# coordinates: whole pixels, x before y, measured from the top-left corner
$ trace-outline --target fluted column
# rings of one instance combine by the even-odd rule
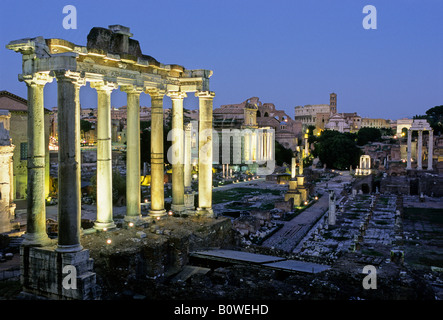
[[[198,213],[209,216],[213,216],[212,205],[212,146],[212,128],[213,100],[215,93],[206,90],[205,92],[197,92],[195,96],[199,98],[199,158],[199,166],[198,189],[199,194],[198,199]]]
[[[184,141],[183,124],[183,99],[187,96],[185,92],[169,92],[168,95],[172,101],[172,174],[172,202],[171,209],[176,212],[181,212],[185,210],[184,195],[184,151],[183,145]]]
[[[110,229],[115,227],[113,220],[112,176],[112,151],[111,128],[111,92],[118,87],[115,83],[107,82],[101,82],[91,83],[91,86],[97,90],[97,176],[96,180],[97,186],[97,219],[95,223],[94,228],[98,230]]]
[[[45,194],[45,155],[46,151],[45,140],[44,101],[44,87],[47,82],[51,82],[52,78],[45,74],[35,74],[31,76],[26,76],[21,79],[26,82],[28,90],[28,115],[27,128],[28,146],[27,169],[27,232],[23,244],[29,246],[43,246],[50,242],[46,232],[46,217]]]
[[[418,134],[417,157],[417,168],[418,170],[422,170],[422,145],[423,141],[422,140],[423,132],[422,130],[418,130]]]
[[[192,164],[191,160],[192,160],[191,154],[192,140],[191,142],[192,134],[192,123],[188,123],[185,128],[184,161],[184,201],[186,210],[192,211],[195,209],[194,204],[194,193],[192,190]]]
[[[166,213],[164,207],[164,161],[163,138],[163,100],[165,93],[164,91],[149,91],[151,98],[151,204],[150,215],[155,218],[164,216]]]
[[[79,88],[86,83],[77,72],[56,72],[58,95],[58,138],[59,144],[58,157],[59,161],[58,176],[58,245],[56,250],[60,252],[75,252],[83,249],[80,243],[81,227],[81,162],[80,129],[80,111]]]
[[[185,128],[185,138],[184,147],[185,151],[184,152],[184,184],[185,192],[189,189],[191,188],[192,174],[191,152],[191,141],[192,127],[192,123],[188,123]]]
[[[427,170],[433,170],[433,166],[432,168],[433,162],[433,129],[429,130],[428,151],[428,166]]]
[[[406,169],[411,169],[411,155],[412,157],[411,151],[412,133],[413,132],[409,129],[408,128],[407,137],[407,165]]]
[[[140,169],[140,93],[142,92],[142,88],[131,85],[122,87],[121,90],[127,93],[127,107],[126,158],[126,209],[125,222],[137,222],[141,217],[141,202]]]

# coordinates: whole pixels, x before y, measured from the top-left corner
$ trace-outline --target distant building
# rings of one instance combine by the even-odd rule
[[[262,103],[258,97],[252,97],[239,104],[222,105],[218,108],[214,109],[213,113],[214,121],[214,128],[217,130],[223,128],[240,128],[243,126],[248,126],[258,128],[272,128],[275,132],[275,140],[287,148],[295,151],[298,143],[298,139],[301,138],[301,122],[294,120],[282,110],[277,110],[273,103]],[[247,118],[245,111],[249,107],[253,106],[254,119],[251,120],[251,112]]]
[[[27,183],[27,153],[28,149],[27,130],[27,123],[28,113],[27,100],[20,97],[7,91],[0,91],[0,110],[5,110],[9,111],[11,115],[10,122],[10,130],[9,134],[15,147],[13,157],[13,166],[14,178],[13,176],[14,199],[26,199]],[[51,128],[50,121],[50,110],[44,108],[45,130],[45,144],[47,149],[46,156],[46,195],[49,195],[49,153],[48,149],[50,128]]]
[[[279,112],[280,119],[274,118],[275,108],[273,104],[267,104],[265,108],[258,98],[254,97],[239,104],[223,105],[213,110],[213,128],[219,133],[218,137],[219,149],[213,149],[219,151],[217,159],[217,153],[214,160],[222,164],[226,163],[231,164],[238,165],[247,163],[250,170],[255,172],[259,161],[272,160],[275,150],[274,139],[278,141],[279,134],[287,132],[286,128],[280,127],[280,122],[286,119],[285,124],[289,122],[289,117],[284,113]],[[233,137],[227,146],[223,140],[223,131],[232,132],[238,132],[240,136]],[[241,155],[236,154],[236,150],[241,150]],[[229,160],[225,157],[229,151]],[[266,113],[266,117],[260,116]],[[287,143],[289,147],[292,145]],[[272,117],[273,120],[269,121]],[[295,140],[295,146],[297,141]]]
[[[294,121],[301,121],[302,125],[302,130],[304,131],[310,126],[315,126],[319,130],[324,130],[326,124],[331,116],[337,113],[337,93],[330,93],[330,104],[322,104],[299,106],[295,106],[295,110]]]
[[[0,110],[0,233],[8,232],[12,230],[12,225],[11,221],[15,218],[15,205],[13,202],[14,198],[13,181],[13,160],[12,160],[14,148],[15,148],[9,135],[11,114],[6,110]]]

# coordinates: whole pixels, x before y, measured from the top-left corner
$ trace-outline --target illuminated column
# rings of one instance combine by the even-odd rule
[[[155,218],[164,216],[166,212],[164,208],[164,161],[163,138],[163,100],[165,93],[164,91],[150,91],[149,93],[151,97],[151,204],[150,215]]]
[[[268,145],[269,147],[268,156],[268,160],[272,160],[274,158],[274,154],[273,150],[274,146],[274,131],[272,130],[268,132],[269,134],[269,141]]]
[[[257,153],[256,160],[258,160],[258,161],[262,160],[263,142],[262,130],[257,130]]]
[[[417,168],[418,170],[422,170],[422,138],[423,132],[422,130],[418,130],[418,138],[417,155]]]
[[[27,84],[28,92],[28,113],[27,128],[28,146],[27,169],[27,230],[23,244],[29,246],[43,246],[50,242],[46,232],[46,217],[45,194],[45,155],[46,151],[45,140],[44,101],[44,87],[47,82],[52,82],[52,78],[45,74],[37,74],[26,76],[20,78]]]
[[[408,130],[407,137],[407,168],[405,169],[411,169],[411,146],[412,136],[412,132],[409,128]]]
[[[85,84],[84,79],[80,78],[78,73],[69,72],[56,72],[58,92],[58,139],[59,143],[58,158],[59,163],[58,174],[58,245],[56,250],[60,252],[75,252],[83,249],[80,243],[81,227],[81,156],[80,133],[80,109],[79,92],[80,86]]]
[[[258,143],[257,132],[254,130],[253,129],[251,136],[251,160],[256,161],[257,159],[257,141]]]
[[[184,185],[185,191],[186,191],[191,188],[192,171],[191,154],[191,139],[192,127],[192,123],[190,123],[186,125],[185,130],[185,140],[184,147],[185,145],[184,162]]]
[[[91,83],[91,87],[97,89],[97,176],[96,180],[97,188],[97,197],[96,201],[97,205],[97,219],[93,228],[100,230],[107,229],[116,227],[113,221],[113,215],[112,178],[112,152],[111,129],[111,92],[119,86],[110,82],[98,82],[96,83]]]
[[[432,163],[433,165],[433,129],[429,130],[428,151],[428,170],[433,170]]]
[[[184,189],[185,193],[184,196],[184,200],[185,206],[187,210],[194,210],[194,195],[191,184],[192,178],[192,172],[191,151],[192,143],[191,139],[192,133],[192,123],[188,123],[185,128],[185,143],[184,166]]]
[[[213,216],[212,205],[212,118],[214,93],[209,91],[197,92],[196,95],[199,99],[199,167],[198,190],[199,193],[198,198],[199,201],[198,206],[198,213],[210,216]]]
[[[126,143],[127,147],[126,158],[126,212],[125,221],[130,222],[135,222],[141,218],[141,198],[140,175],[140,93],[142,92],[142,88],[134,86],[126,86],[121,88],[121,90],[127,93],[127,136]]]
[[[250,159],[250,140],[249,136],[250,136],[249,130],[245,130],[244,133],[244,159],[245,161],[249,161]]]
[[[184,162],[183,155],[184,157],[183,146],[184,139],[183,130],[183,99],[187,96],[185,92],[169,92],[168,95],[172,101],[172,203],[171,208],[173,211],[180,212],[185,210],[184,199]]]

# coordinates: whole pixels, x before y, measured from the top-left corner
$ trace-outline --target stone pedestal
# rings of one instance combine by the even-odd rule
[[[300,206],[301,202],[301,194],[297,189],[297,180],[295,179],[293,179],[289,181],[289,189],[287,193],[285,195],[285,201],[290,201],[288,200],[293,199],[293,206]]]
[[[25,293],[56,300],[94,300],[99,298],[100,291],[96,283],[96,275],[93,271],[93,260],[89,256],[89,250],[84,249],[80,251],[69,253],[63,253],[55,251],[55,246],[39,247],[28,247],[22,246],[20,250],[21,260],[21,282]]]
[[[297,175],[297,183],[298,185],[297,190],[300,192],[301,196],[301,202],[304,203],[308,198],[308,190],[304,184],[304,176],[299,175],[298,177]]]
[[[184,195],[184,203],[185,209],[189,212],[194,212],[195,208],[194,200],[195,196],[194,192],[190,191],[186,191]]]

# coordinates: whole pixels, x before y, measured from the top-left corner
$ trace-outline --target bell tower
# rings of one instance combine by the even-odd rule
[[[330,111],[332,114],[336,114],[337,112],[337,94],[335,93],[331,93],[330,96]]]

